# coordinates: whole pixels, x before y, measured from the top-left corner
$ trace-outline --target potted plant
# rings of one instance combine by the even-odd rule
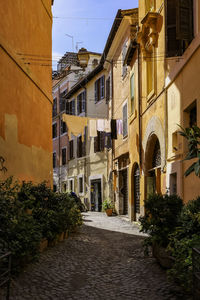
[[[113,208],[114,206],[112,200],[108,198],[109,199],[105,199],[102,204],[103,211],[105,211],[107,215],[108,216],[112,216]]]

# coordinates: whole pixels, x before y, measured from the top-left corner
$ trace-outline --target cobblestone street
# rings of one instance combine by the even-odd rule
[[[45,300],[96,299],[112,300],[117,299],[150,299],[154,300],[171,299],[187,299],[179,294],[174,286],[167,282],[165,273],[152,257],[144,257],[141,244],[143,240],[143,237],[136,226],[119,217],[108,217],[103,213],[88,212],[84,214],[84,224],[80,231],[57,245],[53,248],[48,248],[41,256],[39,261],[28,266],[24,272],[17,279],[12,281],[11,288],[11,300]]]

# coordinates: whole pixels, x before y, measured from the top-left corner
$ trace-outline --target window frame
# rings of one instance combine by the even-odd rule
[[[127,138],[128,136],[128,102],[127,99],[123,104],[122,109],[122,113],[123,119],[122,117],[123,123],[123,139]],[[124,107],[126,107],[126,117],[124,120]],[[124,124],[126,120],[126,131],[124,134],[124,127],[125,129]]]
[[[80,176],[79,174],[77,178],[78,180],[78,192],[79,196],[84,196],[85,192],[85,185],[84,174],[80,174]],[[82,181],[82,189],[80,189],[80,178]]]
[[[52,125],[52,136],[53,140],[57,138],[58,136],[58,130],[57,129],[58,125],[57,127],[57,122],[53,122]],[[55,137],[54,134],[54,125],[56,129],[55,130]]]
[[[53,169],[56,168],[57,164],[56,150],[55,152],[54,150],[53,155]]]
[[[73,179],[72,177],[68,179],[68,187],[69,191],[74,192],[74,177]],[[71,182],[72,184],[72,190],[71,187]]]
[[[62,152],[62,166],[67,164],[67,147],[62,147],[61,154]],[[65,158],[63,161],[63,150],[65,150]]]
[[[105,97],[105,75],[103,75],[97,79],[94,84],[94,89],[95,99],[95,103],[97,103],[104,99]]]

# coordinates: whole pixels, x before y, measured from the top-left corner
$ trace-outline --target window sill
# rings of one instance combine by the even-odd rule
[[[152,101],[152,99],[155,94],[155,90],[153,89],[147,96],[147,101],[148,103],[151,99]]]
[[[129,120],[129,124],[130,124],[136,119],[137,115],[137,111],[135,109],[134,112],[130,115]]]

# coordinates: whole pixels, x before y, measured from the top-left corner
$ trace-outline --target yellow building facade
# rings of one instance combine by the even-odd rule
[[[14,1],[10,0],[1,2],[0,19],[0,63],[1,67],[0,76],[1,87],[0,130],[0,179],[4,179],[11,175],[20,180],[31,180],[35,182],[39,182],[45,180],[52,184],[52,146],[51,139],[52,135],[51,118],[52,114],[51,77],[52,37],[51,39],[52,19],[51,7],[54,1],[48,0],[37,0],[33,1],[19,0]]]
[[[186,141],[178,134],[179,126],[188,127],[195,125],[200,125],[199,91],[197,75],[199,71],[199,28],[200,2],[190,0],[177,3],[173,1],[150,0],[144,1],[140,0],[138,12],[139,22],[139,29],[137,33],[137,40],[138,44],[137,57],[132,57],[132,67],[131,72],[136,73],[134,95],[136,106],[133,117],[129,117],[129,154],[130,158],[129,173],[129,205],[132,209],[129,214],[130,220],[137,220],[139,215],[144,213],[144,201],[151,192],[177,194],[186,202],[198,196],[200,191],[198,186],[199,180],[193,173],[185,178],[184,173],[192,162],[183,161],[187,151]],[[137,72],[133,71],[137,64]],[[129,104],[129,113],[131,108],[131,104]],[[138,203],[141,204],[138,210]]]

